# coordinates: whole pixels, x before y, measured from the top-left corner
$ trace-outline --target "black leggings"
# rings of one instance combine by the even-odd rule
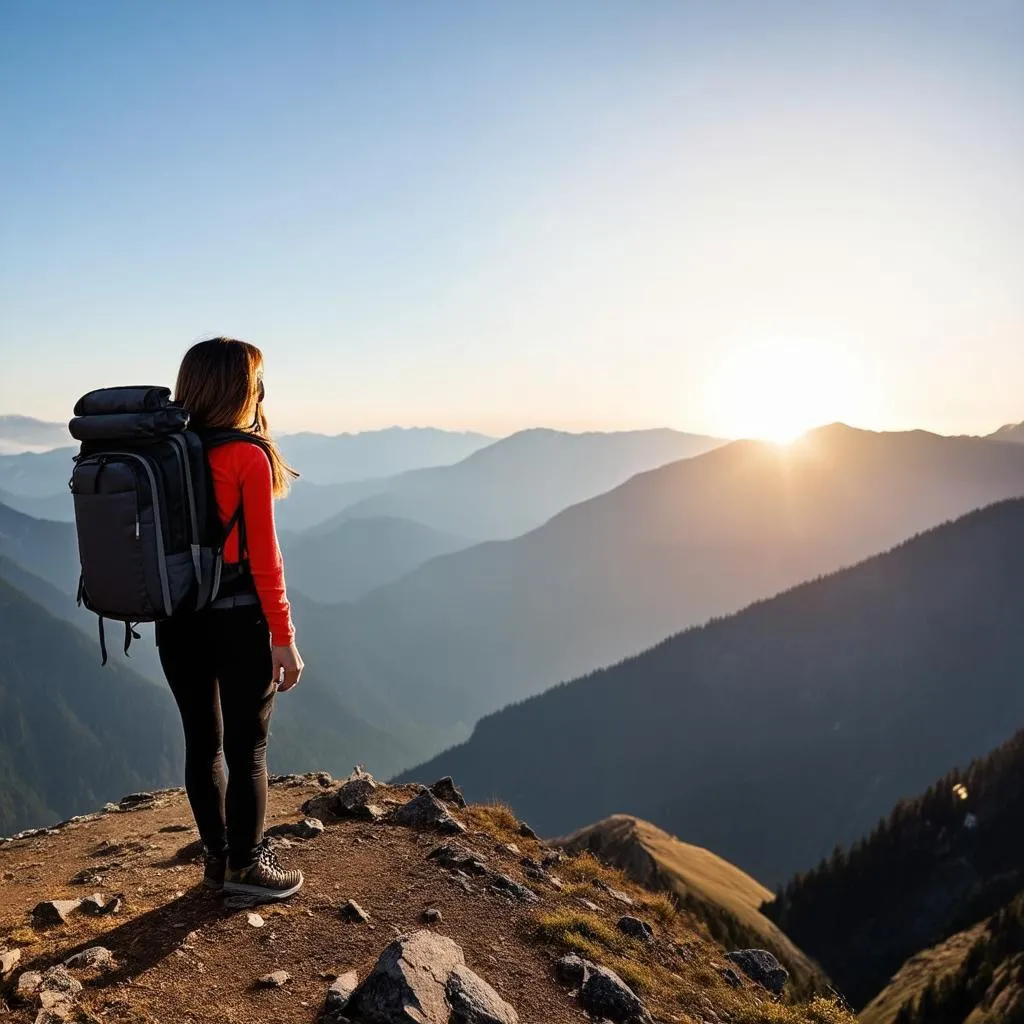
[[[185,786],[202,841],[209,851],[219,852],[227,848],[232,868],[250,865],[262,839],[267,800],[267,740],[276,687],[272,681],[272,659],[268,627],[258,604],[227,609],[209,610],[160,623],[157,635],[162,666],[181,714],[186,746]]]

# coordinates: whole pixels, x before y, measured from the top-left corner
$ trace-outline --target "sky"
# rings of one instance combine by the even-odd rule
[[[332,0],[142,3],[132,0],[6,0],[0,33],[0,411],[62,421],[81,392],[116,383],[170,383],[187,345],[217,333],[245,337],[265,350],[269,414],[278,429],[357,430],[400,424],[505,432],[537,424],[575,430],[666,426],[725,436],[784,436],[839,419],[864,427],[981,434],[1024,415],[1024,4],[1015,0],[802,0],[487,0]]]

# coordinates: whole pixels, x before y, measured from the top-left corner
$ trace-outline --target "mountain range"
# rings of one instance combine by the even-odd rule
[[[560,834],[624,809],[721,855],[771,886],[866,832],[899,798],[920,790],[950,765],[965,762],[1001,743],[1024,716],[1024,630],[1024,500],[998,504],[921,535],[880,556],[671,638],[643,654],[494,713],[479,722],[470,740],[414,771],[417,776],[452,774],[469,779],[472,796],[504,799],[548,834]]]
[[[478,433],[449,431],[432,428],[406,428],[392,427],[387,429],[334,435],[306,432],[279,435],[279,440],[284,456],[300,469],[304,479],[321,484],[333,484],[387,477],[425,466],[439,466],[457,462],[495,441],[493,437]]]
[[[352,518],[337,523],[329,530],[303,533],[282,539],[283,551],[287,566],[289,587],[319,601],[330,603],[353,600],[378,587],[396,580],[433,558],[471,545],[467,540],[438,531],[413,521],[382,516],[368,519]]]
[[[609,492],[565,510],[538,529],[511,541],[483,544],[433,560],[402,579],[364,596],[347,613],[379,686],[427,723],[473,722],[483,714],[640,651],[670,635],[886,549],[917,532],[1002,498],[1024,495],[1024,447],[922,433],[878,434],[836,426],[818,430],[787,449],[760,442],[739,442],[638,475]]]
[[[0,454],[13,454],[18,452],[44,450],[67,444],[69,439],[66,425],[42,421],[31,417],[9,414],[0,416]]]

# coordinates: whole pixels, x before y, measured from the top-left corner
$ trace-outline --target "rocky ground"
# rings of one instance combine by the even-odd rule
[[[186,1022],[246,1024],[376,1022],[380,1024],[564,1024],[597,1021],[690,1021],[708,1024],[846,1024],[847,1015],[829,1000],[789,1005],[778,964],[755,953],[726,954],[664,896],[645,891],[587,856],[569,858],[539,842],[505,807],[464,807],[454,785],[386,787],[358,772],[343,783],[322,775],[274,779],[268,825],[283,861],[302,868],[308,882],[288,904],[258,907],[235,905],[201,887],[201,862],[186,800],[180,791],[138,795],[61,826],[0,841],[0,1018],[14,1022]]]

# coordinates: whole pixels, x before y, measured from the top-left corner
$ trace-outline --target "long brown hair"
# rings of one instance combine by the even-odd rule
[[[300,476],[284,459],[276,443],[271,436],[263,406],[263,355],[259,348],[247,342],[227,337],[217,337],[194,344],[183,357],[175,387],[175,400],[188,410],[191,424],[200,428],[228,428],[246,431],[259,437],[270,458],[275,498],[287,495],[291,480]]]

